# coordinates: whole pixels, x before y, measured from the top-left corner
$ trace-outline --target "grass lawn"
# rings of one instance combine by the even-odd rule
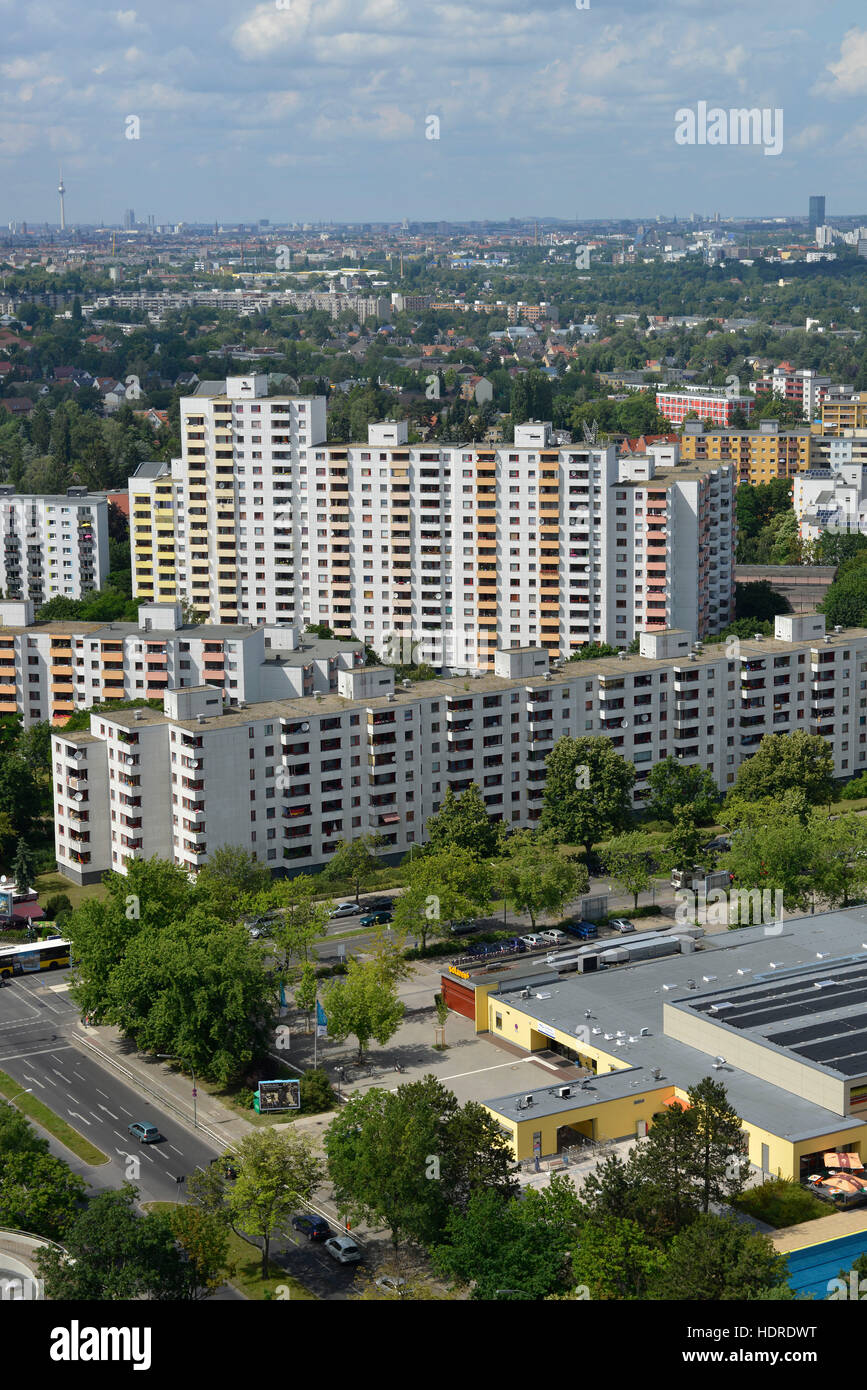
[[[265,1301],[268,1294],[275,1299],[287,1299],[297,1301],[318,1301],[317,1297],[273,1262],[269,1262],[269,1271],[266,1278],[262,1279],[261,1262],[261,1252],[230,1230],[228,1234],[228,1264],[232,1273],[227,1272],[227,1280],[250,1300]],[[167,1211],[179,1204],[164,1202],[150,1202],[142,1204],[148,1212]]]
[[[107,888],[101,883],[79,886],[55,871],[37,875],[34,885],[43,903],[50,897],[65,894],[71,902],[73,909],[77,908],[85,901],[92,898],[103,899],[107,896]]]
[[[70,1125],[59,1117],[40,1100],[31,1094],[16,1094],[22,1091],[20,1083],[4,1072],[0,1071],[0,1094],[13,1099],[16,1108],[43,1128],[83,1161],[92,1166],[100,1165],[109,1161],[107,1156]]]

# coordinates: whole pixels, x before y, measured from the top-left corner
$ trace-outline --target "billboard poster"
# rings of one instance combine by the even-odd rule
[[[300,1109],[300,1079],[263,1081],[259,1083],[255,1107],[258,1113],[263,1114],[286,1110]]]

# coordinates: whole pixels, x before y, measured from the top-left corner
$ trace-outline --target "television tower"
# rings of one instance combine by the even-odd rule
[[[60,198],[60,230],[65,231],[65,217],[64,200],[65,188],[62,177],[62,168],[60,168],[60,174],[58,190]]]

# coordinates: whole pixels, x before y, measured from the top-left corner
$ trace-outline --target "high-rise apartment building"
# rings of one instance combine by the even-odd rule
[[[705,635],[730,621],[733,597],[733,467],[727,463],[680,464],[677,446],[653,446],[646,457],[619,459],[615,447],[558,446],[547,423],[517,425],[512,445],[409,445],[406,421],[370,425],[367,443],[326,445],[324,401],[264,396],[264,377],[227,381],[225,394],[180,402],[184,457],[169,464],[144,465],[130,482],[134,593],[146,600],[187,600],[214,622],[326,624],[340,637],[356,636],[383,653],[456,669],[490,669],[499,646],[544,645],[553,658],[595,640],[627,645],[638,632],[678,625]]]
[[[0,485],[0,591],[9,599],[31,599],[37,608],[55,597],[79,599],[104,584],[108,575],[108,504],[105,494],[94,494],[82,487],[69,488],[64,495],[19,495],[11,485]]]
[[[826,219],[826,199],[824,195],[815,195],[809,197],[809,227],[811,231],[815,231],[819,227],[825,225]]]
[[[816,438],[808,427],[780,430],[778,420],[762,420],[757,431],[727,428],[707,430],[701,421],[684,422],[681,444],[682,457],[695,461],[730,462],[735,470],[735,484],[748,483],[753,485],[768,482],[777,477],[790,477],[809,468],[813,460],[812,452]]]

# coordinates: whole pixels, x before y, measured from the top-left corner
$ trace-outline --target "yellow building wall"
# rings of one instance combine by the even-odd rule
[[[558,1130],[566,1124],[593,1140],[622,1139],[638,1136],[638,1121],[645,1120],[650,1127],[653,1114],[661,1109],[672,1088],[669,1083],[658,1089],[560,1112],[555,1115],[546,1116],[527,1112],[527,1119],[511,1122],[491,1110],[492,1117],[510,1136],[515,1158],[519,1161],[534,1157],[534,1134],[541,1133],[541,1157],[550,1156],[558,1152]]]

